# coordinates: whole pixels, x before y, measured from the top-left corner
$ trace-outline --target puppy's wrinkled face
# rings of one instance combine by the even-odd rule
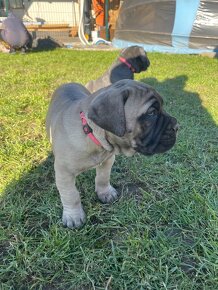
[[[139,116],[137,118],[136,126],[134,131],[133,144],[134,149],[138,152],[145,155],[151,155],[159,153],[163,153],[167,151],[173,147],[176,141],[176,135],[178,127],[177,120],[171,116],[163,110],[163,102],[161,97],[157,92],[153,92],[150,101],[149,99],[150,106]]]
[[[134,68],[137,74],[138,73],[139,73],[146,70],[150,65],[150,62],[145,51],[144,51],[143,47],[139,46],[132,46],[122,50],[120,56],[121,56],[128,60],[128,61]]]
[[[176,135],[178,127],[176,119],[163,110],[163,102],[162,98],[154,88],[144,83],[131,80],[120,80],[114,84],[96,93],[97,95],[90,105],[88,115],[89,119],[93,121],[97,125],[103,129],[113,134],[111,138],[113,145],[119,147],[119,151],[125,154],[129,151],[131,154],[135,151],[145,155],[152,155],[158,153],[162,153],[172,148],[176,141]]]

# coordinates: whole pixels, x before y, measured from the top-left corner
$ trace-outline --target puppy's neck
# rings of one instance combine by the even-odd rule
[[[122,79],[134,79],[134,73],[125,65],[127,64],[122,63],[118,58],[115,63],[111,66],[109,74],[110,83],[114,83]]]
[[[90,127],[93,131],[93,133],[94,135],[101,144],[102,147],[107,151],[112,152],[114,149],[112,145],[107,141],[105,133],[105,130],[104,130],[98,126],[93,122],[86,116],[87,122]]]

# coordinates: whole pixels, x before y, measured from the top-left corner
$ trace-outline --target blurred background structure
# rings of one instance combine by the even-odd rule
[[[73,43],[78,40],[85,46],[99,43],[105,40],[105,44],[112,42],[114,47],[121,48],[133,45],[142,45],[146,51],[151,51],[177,53],[191,53],[218,52],[218,0],[133,0],[48,0],[0,0],[0,21],[4,19],[10,9],[16,15],[23,20],[26,27],[32,33],[33,38],[50,36],[64,43]]]
[[[67,43],[74,41],[74,37],[78,39],[80,27],[82,24],[84,35],[87,41],[92,41],[92,38],[96,38],[99,37],[108,41],[112,39],[114,34],[115,24],[118,14],[118,10],[120,6],[120,0],[57,0],[53,1],[35,0],[0,0],[0,21],[3,21],[8,14],[9,9],[11,11],[23,21],[28,30],[32,33],[34,38],[50,36],[60,41]]]

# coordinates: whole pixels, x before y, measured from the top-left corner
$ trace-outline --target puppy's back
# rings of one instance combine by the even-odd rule
[[[58,117],[74,103],[92,94],[83,86],[81,84],[75,83],[68,83],[70,84],[65,84],[61,86],[54,92],[51,100],[46,118],[46,129],[49,140],[51,138],[50,133],[52,125],[54,127]]]

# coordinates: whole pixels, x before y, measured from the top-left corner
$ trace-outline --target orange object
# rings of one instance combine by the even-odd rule
[[[104,26],[105,24],[105,11],[104,7],[105,3],[105,0],[94,0],[92,1],[93,9],[95,14],[96,20],[96,25],[99,26]]]

